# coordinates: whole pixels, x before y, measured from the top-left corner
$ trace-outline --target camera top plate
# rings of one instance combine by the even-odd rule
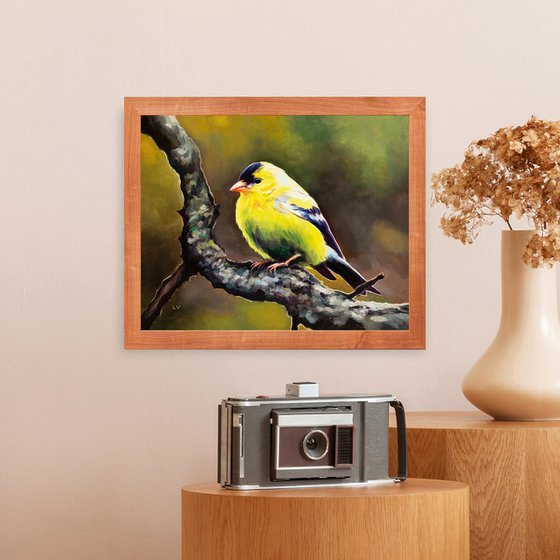
[[[244,397],[234,396],[223,400],[227,404],[242,406],[255,406],[279,404],[283,405],[292,403],[297,404],[311,404],[315,405],[320,404],[346,403],[359,402],[390,402],[398,400],[393,395],[387,394],[353,394],[351,395],[322,395],[318,397],[288,397],[284,395],[272,396],[263,396],[265,395]]]

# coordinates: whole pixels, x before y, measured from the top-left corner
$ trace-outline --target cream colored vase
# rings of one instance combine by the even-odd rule
[[[502,236],[502,315],[500,327],[494,341],[465,377],[462,387],[464,395],[476,407],[497,419],[516,420],[560,419],[560,320],[559,316],[556,268],[531,268],[522,261],[522,252],[533,231],[503,231]]]

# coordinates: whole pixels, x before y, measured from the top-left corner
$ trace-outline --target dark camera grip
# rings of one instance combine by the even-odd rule
[[[401,401],[390,401],[390,405],[394,408],[396,416],[397,426],[398,456],[398,473],[396,478],[394,478],[395,482],[401,482],[406,480],[408,472],[407,463],[407,454],[406,431],[405,409]]]

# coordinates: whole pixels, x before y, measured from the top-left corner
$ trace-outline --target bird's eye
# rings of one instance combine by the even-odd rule
[[[257,184],[261,183],[262,179],[258,178],[255,178],[253,182],[253,183]]]

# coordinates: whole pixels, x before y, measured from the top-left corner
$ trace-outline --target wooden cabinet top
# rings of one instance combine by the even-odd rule
[[[560,429],[560,421],[497,421],[486,415],[481,412],[475,411],[439,411],[435,412],[415,411],[411,411],[406,414],[407,429],[461,429],[465,430],[472,429],[479,430],[483,429],[494,430],[519,430],[553,428]],[[390,426],[395,427],[395,420],[393,415],[391,415]]]

